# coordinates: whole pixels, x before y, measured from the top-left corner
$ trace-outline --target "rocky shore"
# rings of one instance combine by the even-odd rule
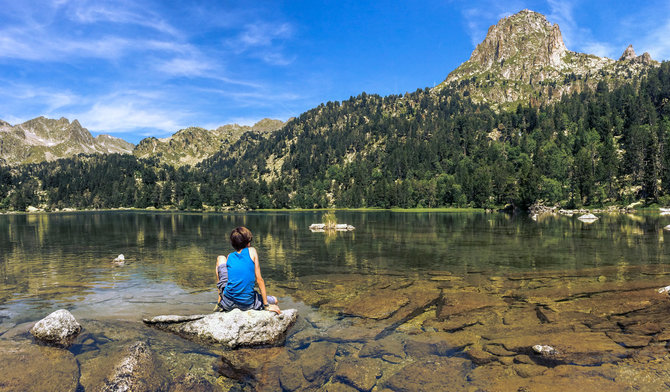
[[[0,369],[0,384],[17,389],[28,384],[41,391],[58,384],[58,390],[121,390],[132,381],[132,390],[197,391],[264,390],[309,391],[380,391],[443,390],[447,379],[450,391],[589,390],[666,390],[670,366],[670,318],[670,297],[662,289],[670,284],[670,268],[664,265],[620,266],[590,270],[501,274],[473,271],[457,276],[441,270],[400,274],[382,270],[367,274],[350,274],[301,277],[271,288],[281,297],[299,301],[304,309],[281,345],[231,349],[202,342],[189,342],[173,334],[153,329],[139,322],[107,327],[96,321],[81,321],[83,328],[68,350],[36,344],[25,338],[29,326],[17,326],[0,336],[3,353]]]

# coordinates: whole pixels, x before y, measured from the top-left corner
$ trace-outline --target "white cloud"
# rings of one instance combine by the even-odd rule
[[[79,113],[72,113],[67,117],[78,119],[83,126],[93,131],[99,132],[110,133],[130,132],[140,128],[145,128],[165,130],[177,130],[185,127],[184,122],[185,118],[189,116],[189,113],[183,113],[165,108],[154,107],[140,102],[118,101],[112,102],[103,102],[94,104],[89,110]]]
[[[599,41],[595,39],[591,30],[579,25],[575,17],[575,6],[576,2],[573,0],[547,0],[550,10],[547,19],[551,22],[559,25],[566,47],[570,50],[589,53],[604,57],[608,57],[612,58],[616,56],[616,47],[609,42]]]

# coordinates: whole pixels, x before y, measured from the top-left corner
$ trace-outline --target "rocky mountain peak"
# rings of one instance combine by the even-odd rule
[[[496,108],[505,108],[514,109],[520,102],[536,104],[558,100],[563,94],[595,87],[600,80],[605,80],[611,87],[629,79],[633,75],[639,75],[649,67],[659,65],[646,53],[637,57],[631,45],[627,48],[619,61],[593,55],[570,51],[565,46],[559,26],[548,21],[544,15],[528,10],[523,10],[515,14],[504,18],[489,28],[486,38],[473,51],[470,59],[450,73],[445,81],[435,88],[439,89],[449,87],[458,90],[476,102],[487,103]]]
[[[528,10],[523,10],[516,14],[505,18],[489,28],[487,35],[483,42],[479,44],[473,52],[469,61],[487,68],[494,67],[505,68],[505,63],[510,61],[518,63],[522,62],[534,65],[548,65],[556,67],[560,65],[561,61],[567,50],[558,25],[549,23],[544,15]]]
[[[619,60],[622,61],[626,60],[630,60],[636,58],[636,54],[635,52],[632,44],[630,44],[624,51],[622,55]]]

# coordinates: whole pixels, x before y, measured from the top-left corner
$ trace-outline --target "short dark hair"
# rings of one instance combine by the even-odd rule
[[[239,251],[247,247],[252,240],[253,236],[250,230],[245,227],[237,227],[231,232],[230,237],[231,244],[236,251]]]

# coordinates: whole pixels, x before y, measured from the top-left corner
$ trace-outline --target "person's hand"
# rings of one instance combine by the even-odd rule
[[[265,310],[274,312],[278,314],[281,314],[280,308],[275,304],[270,304],[263,308],[265,309]]]

